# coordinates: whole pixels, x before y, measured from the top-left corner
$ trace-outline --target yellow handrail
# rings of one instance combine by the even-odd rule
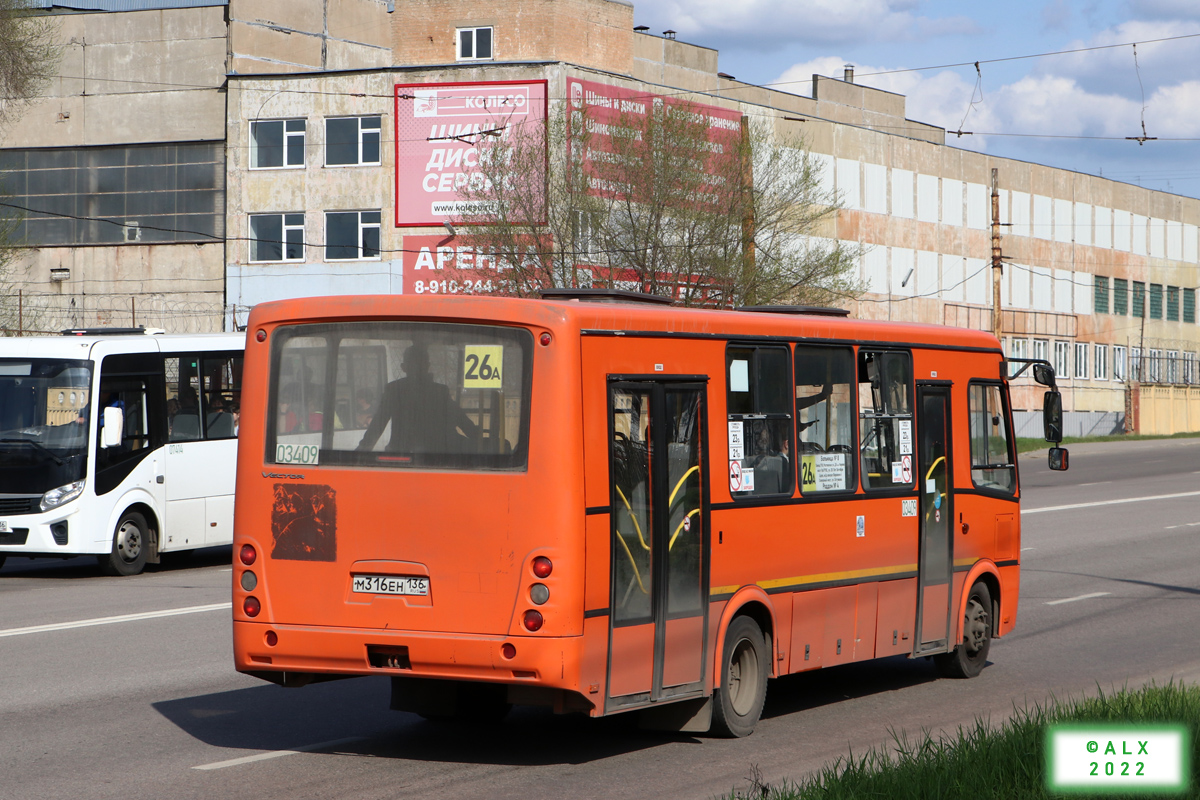
[[[636,516],[632,510],[631,505],[619,487],[615,487],[618,494],[624,503],[633,523],[642,547],[648,552],[651,548],[646,543],[640,528],[640,525]]]
[[[668,507],[674,503],[675,497],[684,482],[693,472],[697,472],[699,469],[699,465],[692,467],[681,477],[672,491],[668,503]]]
[[[635,560],[630,549],[618,531],[615,532],[625,551],[630,559],[631,563],[639,589],[644,594],[649,594],[644,586]]]

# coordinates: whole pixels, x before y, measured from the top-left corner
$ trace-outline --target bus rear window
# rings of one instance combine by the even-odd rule
[[[266,461],[274,464],[371,466],[394,468],[440,468],[474,470],[524,470],[526,461],[531,373],[532,336],[527,330],[489,326],[390,321],[375,321],[284,327],[274,336],[270,384],[271,417],[268,422]]]

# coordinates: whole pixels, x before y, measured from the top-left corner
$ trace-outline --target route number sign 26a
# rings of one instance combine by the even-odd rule
[[[464,349],[463,372],[463,388],[493,388],[498,389],[502,387],[503,345],[466,345]]]

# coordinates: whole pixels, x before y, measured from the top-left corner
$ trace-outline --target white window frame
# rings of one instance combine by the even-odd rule
[[[381,210],[377,209],[363,210],[339,210],[325,210],[325,247],[324,258],[325,262],[377,261],[382,260],[382,238]],[[358,255],[352,258],[330,258],[328,249],[335,246],[342,247],[347,245],[334,245],[330,240],[330,226],[329,221],[330,215],[350,215],[357,214],[357,238],[354,247]],[[364,238],[365,231],[375,230],[380,249],[373,255],[365,255]],[[365,215],[372,215],[376,218],[371,221],[366,220]]]
[[[305,261],[305,229],[303,212],[282,212],[280,213],[254,214],[248,215],[249,263],[280,263],[289,262],[293,263]],[[256,245],[259,240],[255,235],[254,219],[269,217],[279,218],[282,235],[281,244],[281,259],[267,259],[255,258]],[[299,256],[291,258],[287,256],[289,245],[294,243],[289,241],[289,233],[299,233]]]
[[[1167,351],[1165,355],[1165,362],[1163,372],[1164,378],[1164,382],[1171,384],[1179,383],[1179,379],[1178,361],[1179,355],[1178,351]]]
[[[462,27],[456,29],[455,46],[456,61],[490,61],[495,60],[495,43],[494,26],[482,26]],[[478,33],[478,32],[485,29],[488,33],[488,54],[483,56],[478,55]],[[471,55],[464,55],[464,40],[469,40]]]
[[[352,116],[334,116],[326,118],[324,127],[326,140],[325,147],[325,168],[337,168],[367,166],[376,166],[382,164],[382,115],[366,115]],[[329,163],[329,122],[355,120],[357,124],[357,157],[354,162],[342,163]],[[378,153],[378,159],[373,161],[364,161],[364,151],[367,138],[373,135],[376,140],[376,149]],[[372,120],[376,124],[363,126],[365,120]]]
[[[1127,376],[1126,365],[1127,348],[1124,346],[1114,345],[1112,357],[1112,380],[1117,381],[1125,381]]]
[[[1087,379],[1089,362],[1088,353],[1089,348],[1087,343],[1081,342],[1076,342],[1074,346],[1074,368],[1073,377],[1076,379]]]
[[[305,169],[305,153],[307,120],[303,118],[285,118],[283,119],[257,120],[250,121],[250,150],[249,169],[254,170],[272,170]],[[255,131],[258,126],[273,123],[282,123],[283,135],[280,145],[283,156],[283,164],[276,166],[256,166],[259,150]],[[299,161],[289,161],[291,146],[298,139],[300,156]]]
[[[1094,363],[1093,378],[1096,380],[1108,380],[1108,346],[1101,344],[1094,344]]]
[[[1066,341],[1054,340],[1054,359],[1052,363],[1057,378],[1067,379],[1070,375],[1070,342]]]
[[[1161,362],[1162,351],[1158,349],[1149,349],[1146,374],[1144,380],[1150,383],[1159,383],[1162,377]]]
[[[1183,383],[1190,385],[1196,383],[1196,352],[1185,351],[1183,355]]]
[[[1034,339],[1032,342],[1032,358],[1040,360],[1049,360],[1049,340]]]
[[[1026,358],[1028,351],[1028,339],[1013,337],[1009,339],[1008,354],[1010,358]]]

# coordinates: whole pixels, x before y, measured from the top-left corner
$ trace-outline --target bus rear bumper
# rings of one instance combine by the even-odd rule
[[[583,637],[551,637],[451,634],[421,631],[326,628],[233,621],[235,664],[238,671],[266,677],[262,673],[308,674],[325,678],[381,674],[399,677],[427,678],[530,685],[578,691],[577,680],[583,649]],[[513,658],[506,658],[502,648],[508,643],[515,651]],[[275,645],[268,645],[268,633],[274,633]]]

